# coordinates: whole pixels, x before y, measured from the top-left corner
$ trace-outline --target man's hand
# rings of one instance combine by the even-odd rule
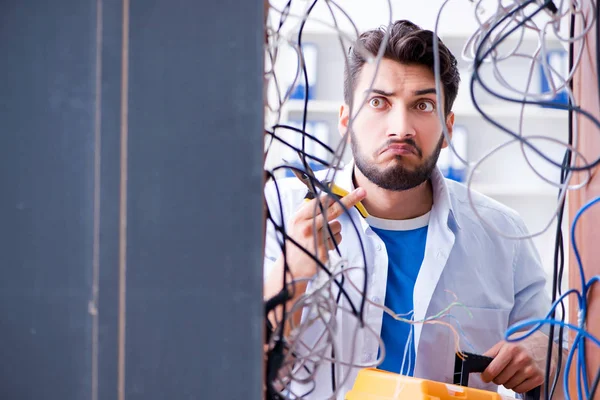
[[[326,262],[328,255],[328,250],[333,250],[341,241],[341,224],[334,220],[343,214],[344,208],[330,197],[325,195],[304,203],[286,225],[286,229],[289,236],[321,262]],[[286,248],[286,260],[293,279],[307,279],[313,277],[317,272],[317,263],[299,247],[288,241]],[[264,295],[265,299],[271,298],[282,290],[284,271],[284,259],[282,255],[276,262],[264,285]],[[367,196],[364,188],[358,188],[351,192],[340,200],[346,209],[350,209]],[[292,305],[306,289],[307,282],[302,282],[294,285],[293,289],[294,297],[287,302]],[[298,323],[301,313],[301,309],[294,316],[294,321]],[[317,202],[321,202],[326,211],[324,216]],[[274,315],[269,316],[275,325],[277,320]]]
[[[303,204],[292,218],[286,227],[289,236],[293,239],[304,249],[318,258],[320,262],[326,263],[328,250],[333,250],[341,241],[341,224],[334,220],[343,214],[344,208],[330,196],[324,195],[319,198],[313,199]],[[313,277],[317,272],[317,265],[301,248],[288,241],[287,248],[287,261],[291,272],[295,279]],[[359,188],[339,200],[349,210],[366,196],[365,189]],[[325,214],[322,213],[317,201],[321,201]]]
[[[503,341],[499,342],[483,355],[495,358],[481,376],[482,380],[487,383],[492,382],[505,387],[518,393],[524,393],[543,384],[545,376],[545,369],[548,340],[548,336],[538,331],[522,341],[514,342],[510,342]],[[556,365],[551,365],[551,377],[554,373]]]

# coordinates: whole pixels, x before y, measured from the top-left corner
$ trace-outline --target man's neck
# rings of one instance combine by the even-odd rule
[[[365,177],[358,168],[354,167],[354,183],[356,187],[362,187],[367,191],[367,196],[362,202],[370,215],[379,218],[397,220],[402,220],[415,218],[423,215],[431,210],[433,203],[433,191],[430,179],[420,185],[411,189],[402,191],[393,191],[384,189],[376,185]]]

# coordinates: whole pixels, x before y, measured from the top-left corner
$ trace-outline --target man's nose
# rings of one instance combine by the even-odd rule
[[[388,138],[394,138],[403,139],[409,137],[414,137],[416,133],[413,122],[410,115],[409,111],[405,109],[398,108],[392,112],[388,114],[389,121],[388,122],[388,130],[387,134]]]

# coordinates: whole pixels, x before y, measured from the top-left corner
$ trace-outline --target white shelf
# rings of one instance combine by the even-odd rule
[[[547,120],[547,119],[566,120],[567,119],[567,115],[566,111],[546,108],[530,105],[525,108],[524,117],[529,119],[536,118]],[[492,117],[498,117],[519,118],[521,111],[520,105],[506,104],[508,105],[480,105],[483,111],[488,115]],[[454,113],[458,116],[477,117],[483,118],[479,112],[471,105],[456,105],[453,108]]]
[[[392,5],[392,15],[390,16],[387,2],[370,2],[362,0],[345,0],[342,7],[356,25],[359,32],[369,29],[374,29],[386,24],[390,20],[406,19],[411,20],[425,29],[435,30],[435,24],[438,13],[444,1],[440,0],[429,0],[426,8],[419,4],[412,5],[401,4]],[[472,3],[465,1],[463,2],[451,2],[445,7],[440,20],[438,35],[445,40],[455,37],[461,39],[470,36],[478,27],[474,14],[475,7]],[[331,12],[325,4],[318,2],[312,10],[309,18],[305,21],[304,32],[310,35],[325,35],[338,36],[333,24]],[[282,30],[284,34],[295,35],[301,22],[301,17],[305,15],[308,2],[293,3],[290,12]],[[335,10],[338,29],[355,37],[354,28],[339,11]],[[286,0],[272,0],[270,4],[281,11],[286,3]],[[543,24],[550,19],[545,13],[541,13],[533,20]],[[525,39],[536,39],[538,35],[527,29]],[[274,12],[272,16],[273,23],[279,22],[279,14]],[[564,32],[563,36],[568,36],[568,32]],[[564,30],[569,27],[560,27]],[[554,36],[551,31],[550,38]],[[457,25],[455,21],[461,21]]]
[[[546,225],[556,208],[558,189],[543,182],[532,173],[515,143],[513,148],[502,150],[485,162],[473,182],[472,189],[509,206],[522,216],[530,232],[536,232]],[[470,77],[469,62],[462,60],[461,51],[467,39],[478,28],[474,18],[474,3],[466,1],[448,2],[440,21],[438,35],[457,57],[463,84],[453,107],[456,115],[456,124],[464,126],[469,133],[467,139],[468,158],[472,161],[508,139],[502,132],[488,124],[471,103],[468,88]],[[316,91],[317,99],[308,102],[309,120],[323,120],[330,125],[329,145],[335,146],[339,142],[336,123],[343,100],[342,96],[343,88],[342,75],[345,52],[350,44],[350,40],[344,40],[344,51],[340,46],[337,32],[329,26],[317,23],[316,19],[332,21],[326,2],[317,2],[304,29],[304,43],[313,42],[318,46]],[[523,135],[542,134],[551,138],[566,140],[568,112],[527,105],[524,112]],[[342,6],[357,25],[359,31],[376,28],[388,21],[387,2],[376,2],[361,0],[344,0]],[[428,0],[426,7],[420,2],[395,2],[392,19],[408,19],[427,29],[434,29],[437,12],[445,0]],[[487,93],[481,91],[476,93],[482,101],[488,101],[490,105],[480,105],[488,115],[511,129],[517,130],[520,113],[520,105],[499,101]],[[528,68],[524,68],[522,60],[507,60],[502,71],[511,84],[516,87],[523,87],[527,81]],[[551,271],[554,234],[549,230],[534,239],[546,271]],[[280,116],[282,121],[298,120],[304,110],[304,101],[292,100],[283,105]],[[300,19],[290,16],[281,31],[284,37],[296,42]],[[544,142],[539,145],[553,160],[559,160],[563,150],[560,146]],[[528,31],[521,50],[528,53],[535,50],[538,38]],[[304,15],[310,2],[292,2],[292,15]],[[557,175],[555,170],[534,157],[535,164],[544,176]],[[350,39],[356,36],[346,18],[340,16],[337,20],[344,32],[349,33]],[[547,44],[549,49],[566,48],[565,44],[559,41],[550,32]],[[569,37],[567,17],[561,25],[561,37]],[[288,0],[270,0],[271,4],[283,9]],[[516,35],[508,39],[507,50],[515,43]],[[539,19],[542,23],[549,18],[543,13],[539,13]],[[493,89],[505,93],[499,86]],[[486,6],[488,14],[494,10]],[[274,17],[273,24],[280,20]],[[489,72],[486,68],[481,76]]]
[[[303,32],[305,36],[316,36],[329,38],[337,42],[341,32],[344,41],[353,40],[357,37],[356,28],[337,12],[337,30],[335,27],[329,11],[324,3],[319,2],[303,25]],[[465,41],[479,28],[473,15],[473,8],[466,0],[462,5],[458,2],[453,6],[459,6],[454,11],[447,9],[438,28],[438,36],[444,41]],[[359,33],[384,26],[388,23],[389,17],[386,2],[370,2],[362,0],[345,0],[342,7],[351,17]],[[396,7],[392,21],[400,19],[408,19],[425,29],[434,30],[437,11],[444,0],[427,0],[433,3],[426,7]],[[300,3],[292,4],[292,12],[280,30],[280,34],[296,41],[301,21],[301,16],[305,15],[306,7],[302,7]],[[560,41],[551,29],[546,36],[546,44],[557,45],[562,44],[566,49],[566,43]],[[533,43],[539,40],[539,35],[531,30],[526,30],[523,39]],[[520,39],[520,31],[512,33],[504,42],[515,42]],[[561,37],[568,37],[568,23],[561,25]],[[279,21],[278,14],[274,13],[272,23],[276,25]],[[279,9],[283,8],[286,1],[282,1]],[[542,17],[545,21],[550,18]],[[459,24],[454,23],[459,20]]]
[[[320,116],[337,117],[341,106],[343,102],[339,101],[310,100],[308,103],[308,114],[320,114]],[[284,120],[287,119],[289,114],[294,114],[295,119],[300,116],[304,109],[304,100],[289,100],[282,108],[282,115]]]
[[[507,184],[481,184],[473,183],[470,188],[490,197],[503,196],[527,196],[546,197],[557,198],[558,194],[558,189],[555,189],[550,186],[533,185],[531,186],[519,186]]]
[[[309,100],[308,105],[308,112],[327,113],[333,113],[338,114],[342,102],[340,101]],[[302,112],[304,109],[304,100],[290,100],[284,105],[284,109],[289,112]]]
[[[524,116],[528,119],[541,119],[566,120],[567,116],[566,111],[545,108],[534,106],[529,106],[525,109]],[[338,115],[342,101],[309,100],[308,105],[308,113],[322,113]],[[520,106],[509,105],[491,106],[482,105],[481,107],[485,113],[492,117],[514,118],[518,118],[520,114]],[[456,104],[453,110],[457,117],[478,117],[483,118],[475,108],[471,106]],[[290,100],[284,105],[284,110],[289,113],[298,113],[304,110],[304,100]]]
[[[337,32],[332,26],[311,22],[307,22],[303,31],[304,37],[309,36],[316,36],[330,38],[330,40],[339,40],[340,35],[345,42],[356,39],[356,32],[350,29],[341,29]],[[438,33],[439,38],[445,43],[454,42],[466,43],[473,33],[472,31],[466,32],[461,32],[451,31]],[[538,43],[539,37],[537,34],[527,31],[523,37],[523,40],[533,43]],[[548,45],[561,45],[564,43],[553,34],[549,34],[545,39]],[[297,39],[298,29],[289,29],[284,29],[284,33],[288,35],[293,40]],[[515,43],[521,37],[515,34],[508,37],[504,42],[511,43]],[[460,53],[455,55],[459,57]]]

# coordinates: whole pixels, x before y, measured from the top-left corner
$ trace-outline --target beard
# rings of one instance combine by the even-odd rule
[[[443,145],[444,135],[442,134],[433,152],[417,166],[413,169],[407,169],[402,163],[403,156],[399,155],[395,156],[397,162],[392,166],[384,169],[380,169],[368,161],[364,154],[362,154],[358,146],[354,132],[351,132],[351,147],[356,167],[370,181],[381,188],[392,191],[404,191],[418,186],[429,179],[436,165],[441,150]],[[401,143],[413,146],[417,151],[418,155],[422,158],[422,151],[418,148],[413,140],[409,138],[401,141],[390,141],[386,146],[390,143]]]

